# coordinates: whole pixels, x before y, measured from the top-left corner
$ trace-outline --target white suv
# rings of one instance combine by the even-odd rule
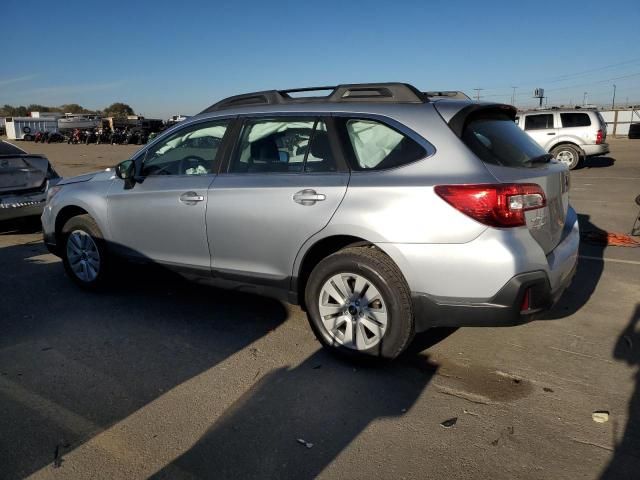
[[[552,110],[520,112],[515,120],[519,127],[523,130],[548,152],[571,169],[576,168],[582,159],[586,157],[603,155],[609,153],[609,147],[606,141],[606,124],[600,113],[594,110],[574,109],[561,110],[554,109]]]

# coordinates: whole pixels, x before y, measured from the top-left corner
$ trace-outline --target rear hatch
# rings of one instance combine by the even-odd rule
[[[514,123],[515,109],[507,106],[490,106],[474,105],[472,109],[465,109],[451,119],[450,124],[463,141],[483,162],[488,171],[501,183],[520,184],[537,184],[544,192],[546,203],[543,207],[525,212],[526,224],[531,234],[547,255],[561,242],[569,206],[569,174],[567,168],[556,161]]]
[[[15,193],[24,193],[37,191],[45,187],[47,179],[57,176],[50,167],[48,160],[45,157],[32,155],[0,155],[0,194]]]

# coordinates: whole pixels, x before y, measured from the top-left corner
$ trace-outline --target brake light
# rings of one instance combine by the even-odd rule
[[[600,129],[597,131],[596,140],[596,144],[601,144],[603,140],[603,131],[604,130]]]
[[[546,207],[546,198],[544,192],[538,184],[479,184],[477,185],[441,185],[434,188],[435,192],[444,200],[458,210],[472,218],[488,226],[509,228],[526,225],[525,211],[538,209]]]

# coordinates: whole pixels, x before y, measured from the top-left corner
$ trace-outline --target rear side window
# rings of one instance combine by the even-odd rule
[[[591,125],[591,121],[588,114],[584,113],[561,113],[560,115],[563,128],[564,127],[578,127],[589,126]]]
[[[525,130],[549,129],[554,128],[553,114],[538,114],[536,115],[527,115],[525,118]]]
[[[392,128],[380,122],[366,119],[351,119],[346,122],[346,129],[354,154],[356,164],[354,169],[361,170],[379,170],[401,166],[413,162],[426,156],[426,150],[414,140]]]
[[[513,167],[532,167],[532,161],[547,154],[530,136],[524,133],[507,115],[495,114],[490,116],[485,115],[469,121],[465,127],[462,137],[463,142],[484,162],[491,164]]]
[[[314,118],[277,118],[273,119],[250,119],[245,122],[237,149],[230,167],[230,173],[272,173],[329,172],[336,171],[336,163],[330,145],[326,124],[321,120]]]

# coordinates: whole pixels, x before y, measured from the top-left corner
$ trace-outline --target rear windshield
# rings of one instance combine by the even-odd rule
[[[465,127],[462,137],[463,142],[483,161],[487,163],[511,167],[529,167],[534,166],[535,162],[547,154],[529,135],[525,133],[516,125],[512,119],[505,115],[496,113],[488,116],[484,115],[471,120]]]

